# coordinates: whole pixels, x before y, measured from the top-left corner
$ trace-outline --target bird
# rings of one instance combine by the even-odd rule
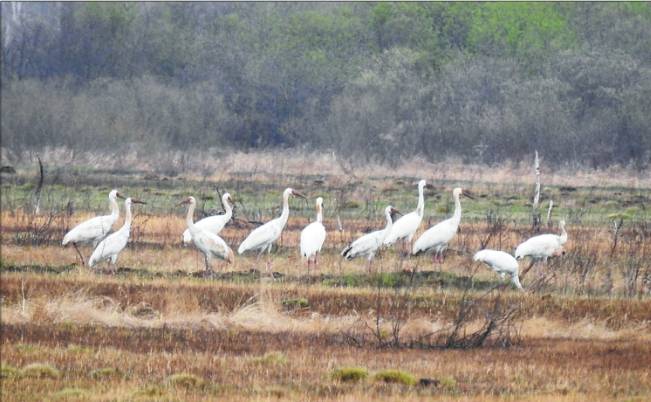
[[[224,193],[222,196],[222,203],[225,209],[225,213],[219,215],[209,216],[194,223],[195,226],[215,234],[219,234],[226,224],[231,220],[233,213],[233,202],[229,193]],[[192,243],[192,239],[189,228],[183,232],[183,244],[186,245]]]
[[[123,226],[118,230],[108,236],[99,243],[92,254],[89,260],[89,267],[93,267],[95,264],[105,260],[110,260],[110,262],[115,267],[116,262],[119,254],[126,246],[130,236],[130,230],[132,221],[131,204],[146,204],[145,202],[136,199],[128,198],[125,201],[125,220]]]
[[[561,231],[561,235],[551,234],[544,234],[535,236],[518,245],[515,252],[515,257],[518,261],[528,256],[533,260],[530,265],[521,273],[522,278],[533,266],[536,262],[541,261],[546,262],[549,257],[558,256],[565,254],[563,245],[567,242],[568,236],[565,227],[565,220],[560,220],[559,225]]]
[[[457,232],[461,217],[461,209],[460,196],[463,195],[469,198],[475,199],[469,191],[458,188],[453,189],[453,195],[455,203],[455,209],[452,217],[441,222],[430,228],[419,237],[414,244],[412,254],[416,255],[430,251],[434,251],[433,258],[439,262],[443,262],[443,253],[447,248],[449,243]]]
[[[85,259],[78,248],[78,244],[92,244],[95,248],[99,242],[105,238],[119,217],[119,206],[117,202],[117,198],[125,198],[114,188],[109,194],[109,203],[111,211],[110,215],[98,216],[85,221],[79,224],[65,234],[62,243],[63,247],[71,242],[80,258],[82,266],[85,265]]]
[[[473,260],[485,263],[487,265],[493,270],[500,275],[501,279],[505,279],[505,275],[510,274],[512,283],[520,290],[524,290],[523,289],[518,276],[519,268],[518,261],[509,253],[502,251],[487,249],[478,251],[474,256]]]
[[[386,237],[391,231],[393,224],[392,215],[400,212],[390,205],[386,207],[384,212],[386,220],[386,225],[384,229],[375,231],[364,235],[357,239],[345,248],[340,254],[347,260],[351,260],[354,258],[361,256],[366,256],[368,262],[367,269],[370,271],[371,262],[379,248],[382,246]]]
[[[258,261],[265,249],[270,254],[273,244],[280,236],[287,222],[289,215],[289,206],[288,201],[290,196],[295,197],[299,197],[305,199],[304,195],[290,188],[286,188],[283,193],[283,204],[281,216],[272,220],[253,230],[244,240],[240,245],[238,249],[238,254],[242,254],[247,251],[251,250],[255,250],[259,251],[258,256]],[[270,261],[267,261],[266,268],[269,272],[271,265]]]
[[[300,248],[301,256],[307,258],[308,276],[309,274],[310,263],[313,256],[315,269],[316,268],[318,255],[320,252],[326,237],[326,231],[324,226],[322,223],[322,216],[323,198],[319,196],[316,200],[316,220],[308,225],[301,231],[300,240]]]
[[[389,233],[384,241],[384,245],[391,245],[397,241],[405,238],[405,244],[411,245],[412,240],[422,221],[424,210],[424,188],[426,184],[426,180],[420,180],[418,184],[418,201],[416,210],[401,217],[394,222],[390,233]]]
[[[178,204],[180,205],[189,205],[186,217],[186,222],[191,236],[191,240],[198,250],[204,254],[205,270],[205,275],[210,275],[212,272],[211,264],[212,258],[218,258],[226,261],[231,265],[234,260],[234,253],[224,240],[216,234],[198,226],[193,221],[193,216],[196,206],[196,199],[190,196]]]

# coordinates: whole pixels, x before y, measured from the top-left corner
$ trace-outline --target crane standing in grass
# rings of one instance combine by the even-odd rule
[[[82,266],[85,265],[85,259],[78,248],[78,244],[92,244],[94,247],[107,236],[113,226],[119,217],[119,206],[117,202],[117,198],[125,198],[114,188],[109,194],[109,203],[111,211],[111,215],[98,216],[85,221],[79,224],[69,231],[64,237],[62,243],[63,246],[72,243],[81,261]]]
[[[196,199],[190,196],[178,205],[189,205],[186,217],[186,221],[191,237],[193,244],[204,254],[205,268],[205,274],[208,275],[212,274],[211,262],[213,258],[225,259],[229,264],[234,262],[234,253],[221,237],[214,233],[197,226],[193,221],[193,217],[196,206]]]
[[[266,249],[268,256],[271,251],[272,245],[280,236],[288,220],[289,214],[289,197],[299,197],[305,199],[305,196],[296,191],[291,188],[286,188],[283,193],[283,207],[281,216],[268,222],[252,231],[239,246],[238,251],[240,255],[249,250],[258,250],[258,261]],[[267,260],[266,267],[267,272],[271,269],[271,261]]]
[[[407,254],[409,254],[412,240],[422,221],[424,210],[424,189],[426,185],[426,180],[420,180],[418,184],[418,201],[416,210],[401,217],[394,222],[391,230],[384,241],[384,245],[391,245],[399,240],[404,240],[405,249]]]
[[[541,261],[546,262],[548,258],[565,254],[563,245],[567,242],[568,236],[565,227],[565,220],[560,220],[559,225],[561,231],[561,235],[551,234],[544,234],[533,237],[518,245],[515,252],[515,259],[520,260],[527,256],[531,258],[531,263],[520,275],[521,278],[533,267],[536,262]]]
[[[362,236],[353,242],[342,251],[341,255],[348,260],[350,260],[359,256],[366,256],[368,261],[367,268],[370,274],[371,262],[379,249],[383,244],[386,237],[391,231],[393,223],[392,215],[399,212],[391,206],[386,206],[385,211],[386,225],[384,229],[372,232]]]
[[[193,223],[197,227],[203,229],[215,234],[219,234],[226,224],[231,220],[233,213],[233,201],[229,193],[224,193],[222,196],[222,203],[225,209],[225,214],[210,216]],[[187,245],[191,243],[192,239],[189,228],[183,232],[183,243]]]
[[[326,231],[322,221],[323,213],[322,209],[323,205],[323,198],[319,197],[316,200],[316,220],[308,225],[301,231],[300,240],[300,246],[301,256],[307,258],[307,262],[308,276],[312,257],[314,261],[314,266],[316,269],[318,256],[320,252],[326,237]]]
[[[89,267],[93,267],[95,264],[104,260],[110,260],[115,272],[115,266],[119,254],[127,245],[130,235],[130,230],[132,221],[131,204],[147,204],[144,202],[136,199],[128,198],[125,201],[125,222],[121,228],[108,236],[97,245],[89,260]]]
[[[460,196],[463,195],[469,198],[474,199],[471,193],[456,187],[453,191],[453,195],[455,203],[455,209],[452,217],[437,224],[426,231],[418,238],[414,244],[412,252],[413,256],[433,250],[433,258],[441,264],[444,258],[444,252],[447,248],[449,243],[457,233],[460,222],[462,210],[461,209]]]
[[[487,265],[493,270],[500,275],[501,279],[504,280],[506,273],[510,275],[512,283],[520,290],[524,290],[523,289],[520,283],[518,274],[519,268],[517,260],[511,255],[505,252],[495,250],[486,249],[478,251],[474,256],[473,260],[485,263]]]

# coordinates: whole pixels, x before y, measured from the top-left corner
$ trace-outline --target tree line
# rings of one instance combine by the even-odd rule
[[[16,152],[47,146],[64,146],[77,150],[117,150],[137,145],[147,149],[237,148],[301,148],[331,151],[360,163],[370,160],[393,164],[417,156],[431,161],[451,156],[490,164],[529,157],[535,148],[556,165],[576,164],[600,167],[617,163],[644,170],[651,161],[651,11],[649,3],[225,3],[92,3],[2,3],[2,146]]]

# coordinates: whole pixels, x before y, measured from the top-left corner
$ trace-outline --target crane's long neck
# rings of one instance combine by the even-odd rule
[[[195,226],[193,221],[193,217],[196,205],[195,203],[190,203],[188,209],[186,217],[186,223],[188,227],[188,228],[191,232],[195,230]]]
[[[109,200],[111,212],[111,217],[115,222],[119,217],[119,206],[115,197],[109,197]]]
[[[129,232],[132,221],[132,216],[131,207],[129,203],[125,203],[125,215],[126,215],[124,223],[122,230],[128,230]]]
[[[290,194],[286,193],[284,194],[283,195],[283,205],[282,212],[280,218],[283,228],[287,222],[289,215],[289,202],[288,204],[289,195]]]
[[[385,213],[386,220],[385,233],[387,234],[391,231],[393,223],[390,210]]]
[[[461,215],[462,210],[459,195],[454,195],[455,204],[455,208],[452,219],[457,225],[460,223]]]
[[[565,229],[565,223],[563,222],[561,222],[560,227],[561,231],[561,235],[559,237],[560,243],[562,244],[566,243],[568,237],[567,233]]]
[[[421,186],[419,186],[419,196],[416,213],[422,218],[424,214],[424,188]]]
[[[322,222],[323,217],[322,208],[322,207],[319,203],[317,206],[316,221],[318,222]]]
[[[227,199],[224,203],[225,210],[225,214],[228,222],[231,218],[233,213],[233,207]]]

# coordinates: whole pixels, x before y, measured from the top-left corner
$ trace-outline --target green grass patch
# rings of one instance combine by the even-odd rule
[[[49,364],[45,363],[34,363],[24,366],[21,370],[21,376],[29,378],[36,378],[43,379],[47,378],[52,379],[57,379],[61,377],[61,372],[55,367]]]
[[[455,378],[450,376],[445,376],[447,377],[441,377],[439,381],[439,386],[443,389],[449,392],[453,392],[457,390],[457,382]]]
[[[288,358],[284,353],[277,351],[273,351],[264,354],[264,355],[252,358],[252,363],[260,365],[284,365],[288,363]]]
[[[286,299],[282,301],[282,305],[287,309],[295,309],[308,308],[309,306],[309,301],[305,298],[296,298],[292,299]]]
[[[52,398],[56,400],[78,400],[82,399],[84,400],[88,399],[88,393],[86,390],[78,388],[64,388],[59,391],[53,394]]]
[[[140,389],[133,393],[132,397],[136,399],[153,399],[158,400],[163,397],[164,397],[166,393],[163,389],[158,386],[154,385],[150,385]]]
[[[359,382],[365,380],[369,374],[367,368],[357,367],[346,367],[337,369],[332,372],[331,377],[335,380],[343,382]]]
[[[95,380],[101,381],[102,380],[109,379],[122,378],[123,376],[122,372],[116,368],[108,367],[104,367],[106,368],[101,368],[91,371],[90,376]]]
[[[187,388],[185,389],[199,388],[203,387],[205,383],[204,380],[199,377],[189,373],[177,373],[173,374],[167,378],[166,383],[171,386],[178,387]]]
[[[397,370],[385,370],[379,372],[374,375],[374,381],[381,382],[393,384],[400,384],[408,386],[414,386],[417,382],[416,378],[411,374],[403,371]]]
[[[20,376],[20,371],[16,368],[12,366],[3,364],[1,365],[0,366],[0,378],[5,379],[16,378]]]

